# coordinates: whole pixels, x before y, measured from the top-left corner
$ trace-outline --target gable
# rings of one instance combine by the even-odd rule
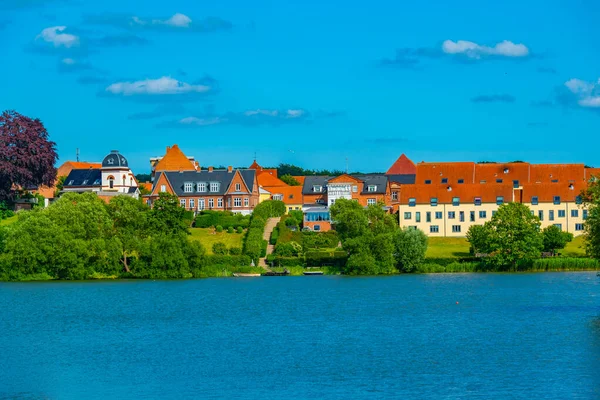
[[[155,182],[151,195],[154,196],[158,196],[161,191],[160,192],[160,187],[163,185],[167,186],[166,187],[166,192],[173,194],[175,194],[175,192],[166,174],[164,173],[159,173],[159,175]]]
[[[327,183],[360,183],[363,181],[361,180],[348,174],[344,174],[331,179],[329,179]]]

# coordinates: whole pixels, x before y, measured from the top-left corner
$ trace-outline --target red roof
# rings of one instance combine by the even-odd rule
[[[192,161],[188,159],[185,155],[180,149],[176,143],[171,147],[167,147],[166,153],[158,163],[154,166],[154,171],[192,171],[196,170],[196,167]]]
[[[427,181],[429,181],[433,184],[441,184],[443,178],[448,180],[443,184],[456,184],[459,180],[463,180],[463,183],[473,183],[474,179],[475,162],[454,162],[432,163],[425,163],[423,162],[416,165],[416,184],[423,184]]]
[[[416,174],[416,167],[414,163],[404,154],[402,154],[387,171],[386,174],[389,175],[412,174]]]
[[[451,204],[454,197],[458,197],[462,203],[472,203],[476,197],[481,198],[483,203],[495,203],[498,196],[503,196],[505,202],[512,201],[512,197],[513,189],[512,184],[500,184],[496,185],[482,184],[452,184],[448,185],[434,184],[420,184],[404,185],[400,192],[400,202],[407,205],[409,198],[414,198],[417,204],[429,204],[432,198],[437,198],[439,204]]]
[[[269,170],[258,171],[257,178],[259,186],[263,187],[271,187],[288,186],[286,183],[277,178],[275,172],[275,175]]]
[[[282,201],[286,204],[302,204],[303,200],[302,195],[302,186],[279,186],[277,187],[264,187],[264,189],[270,192],[272,196],[275,195],[282,195]]]
[[[582,181],[576,181],[578,182],[540,183],[532,183],[523,185],[523,197],[522,201],[525,203],[530,203],[532,197],[538,197],[538,202],[552,202],[555,196],[560,196],[562,202],[574,202],[576,197],[580,195],[582,191],[587,187],[587,183]]]
[[[474,183],[496,183],[498,179],[508,183],[512,183],[512,181],[519,181],[519,184],[529,182],[530,166],[532,164],[526,163],[482,163],[475,165],[475,178]]]
[[[531,164],[531,173],[529,182],[534,183],[557,183],[553,181],[558,181],[558,183],[567,183],[570,181],[581,181],[585,180],[585,171],[584,164]]]
[[[258,164],[256,160],[255,159],[251,165],[250,165],[249,169],[258,170],[262,170],[262,167]]]

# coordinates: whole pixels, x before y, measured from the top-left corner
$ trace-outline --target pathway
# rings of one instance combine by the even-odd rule
[[[269,242],[267,249],[266,255],[273,254],[274,246],[270,244],[270,238],[272,233],[274,229],[280,221],[282,219],[279,217],[276,218],[269,218],[266,223],[265,228],[263,235],[263,240]],[[266,257],[259,259],[259,263],[258,265],[268,271],[271,271],[266,262]]]

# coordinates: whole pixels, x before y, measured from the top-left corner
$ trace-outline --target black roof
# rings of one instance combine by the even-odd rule
[[[416,180],[416,175],[414,174],[397,174],[393,175],[388,175],[389,182],[393,182],[401,184],[414,184]]]
[[[254,179],[256,171],[250,169],[234,170],[232,173],[225,170],[214,170],[210,172],[206,170],[198,171],[166,172],[160,172],[154,182],[158,182],[159,174],[165,174],[173,188],[176,195],[180,196],[185,195],[199,194],[212,195],[224,195],[228,190],[236,171],[239,171],[251,194],[254,188]],[[207,183],[207,192],[197,192],[197,183]],[[210,183],[220,183],[218,192],[209,192]],[[184,192],[184,183],[193,183],[193,192]],[[247,192],[238,192],[244,194]]]
[[[106,156],[102,162],[102,168],[128,167],[128,163],[125,157],[124,157],[116,150],[112,150],[111,153]]]
[[[65,180],[63,186],[64,188],[86,186],[101,186],[101,181],[102,175],[100,169],[73,169],[69,174]]]
[[[364,182],[362,194],[366,194],[370,193],[375,194],[385,194],[386,192],[388,180],[387,176],[380,174],[370,174],[368,175],[351,175],[354,177]],[[308,195],[320,193],[326,193],[327,189],[328,180],[335,178],[331,176],[307,176],[304,181],[303,187],[302,191],[303,195]],[[373,192],[368,192],[368,185],[375,185],[377,189]],[[321,192],[314,192],[313,190],[314,186],[321,186]]]

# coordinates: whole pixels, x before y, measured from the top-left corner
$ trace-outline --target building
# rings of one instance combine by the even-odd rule
[[[157,171],[151,194],[144,197],[150,206],[158,198],[160,193],[170,193],[177,196],[182,207],[194,212],[206,210],[230,211],[243,214],[250,214],[259,201],[259,189],[255,170],[247,169],[234,169],[230,167],[221,171],[208,166],[208,170],[168,171]]]
[[[199,165],[195,160],[194,157],[189,157],[184,154],[176,143],[172,146],[168,146],[166,149],[165,155],[161,157],[154,157],[150,159],[151,171],[152,180],[154,178],[157,172],[172,171],[196,171],[201,169]]]
[[[517,202],[525,204],[540,218],[542,229],[552,224],[577,236],[583,232],[587,211],[582,204],[580,194],[586,188],[588,183],[600,170],[586,167],[582,164],[532,164],[524,162],[500,163],[449,162],[439,163],[427,163],[423,162],[416,165],[414,184],[406,183],[398,185],[390,184],[393,190],[399,190],[398,201],[392,203],[399,215],[399,226],[418,228],[431,236],[464,237],[471,225],[480,225],[490,220],[500,205],[510,202]]]
[[[268,169],[261,167],[255,159],[249,168],[257,172],[257,181],[259,186],[260,202],[267,200],[278,200],[285,203],[287,211],[302,210],[303,201],[302,192],[302,186],[291,186],[279,179],[277,169]]]
[[[365,207],[371,205],[382,204],[391,211],[391,192],[388,177],[382,174],[358,175],[344,174],[336,177],[326,176],[306,176],[302,188],[304,220],[304,227],[313,230],[325,231],[331,229],[331,223],[328,208],[340,199],[354,200]],[[317,224],[319,229],[314,229]]]
[[[101,168],[101,163],[91,162],[65,161],[57,170],[56,179],[53,185],[49,187],[43,185],[35,189],[30,190],[34,193],[41,194],[44,198],[49,199],[53,199],[57,192],[57,188],[58,180],[62,177],[66,178],[72,170],[76,169],[80,169]]]
[[[140,193],[139,192],[138,184],[133,173],[130,169],[126,158],[116,150],[112,150],[103,160],[99,167],[79,168],[71,169],[64,182],[63,188],[61,193],[72,192],[80,193],[87,192],[94,192],[107,201],[112,197],[119,195],[126,195],[138,198]]]

